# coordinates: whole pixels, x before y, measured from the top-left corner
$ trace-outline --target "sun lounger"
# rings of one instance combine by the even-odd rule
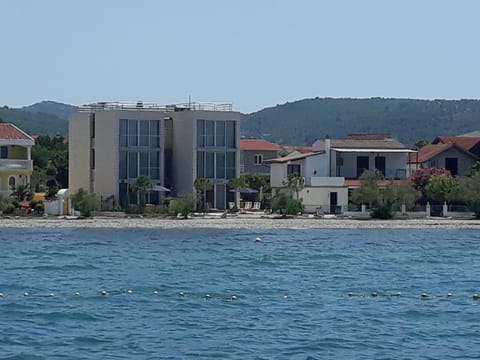
[[[249,202],[245,202],[244,206],[244,210],[250,210],[252,207],[252,202],[248,201]]]
[[[253,210],[260,210],[261,208],[261,203],[259,202],[254,202],[253,206]]]

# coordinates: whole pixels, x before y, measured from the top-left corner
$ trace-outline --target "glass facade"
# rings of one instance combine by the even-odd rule
[[[133,193],[130,185],[134,183],[139,176],[147,176],[154,182],[161,182],[160,174],[161,160],[160,148],[161,144],[160,138],[161,120],[141,120],[121,119],[119,126],[119,143],[120,147],[119,158],[119,195],[122,207],[127,203],[136,203],[138,199],[135,193]],[[151,201],[158,201],[158,194],[149,197]]]
[[[220,209],[224,209],[227,202],[230,198],[227,193],[227,188],[226,184],[228,180],[236,177],[236,155],[237,151],[236,136],[236,122],[228,120],[197,120],[197,161],[196,178],[209,178],[214,184],[214,188],[209,194],[210,198],[209,203],[215,207]]]

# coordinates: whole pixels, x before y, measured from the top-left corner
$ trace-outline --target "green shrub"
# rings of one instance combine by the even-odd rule
[[[89,193],[81,188],[73,194],[71,198],[73,207],[80,212],[82,216],[89,217],[92,212],[99,208],[100,204],[100,198],[97,194],[93,193]]]
[[[196,205],[196,198],[194,194],[188,193],[180,196],[176,198],[172,201],[170,201],[169,208],[169,213],[174,215],[181,214],[182,217],[186,219],[189,213],[195,209]]]
[[[393,214],[391,206],[385,205],[380,205],[371,212],[371,217],[377,219],[391,219],[393,218]]]
[[[272,198],[272,212],[278,212],[283,215],[294,215],[303,212],[303,207],[302,200],[297,200],[293,199],[285,193],[281,192]]]
[[[34,207],[35,212],[38,214],[42,214],[44,213],[44,209],[45,209],[44,203],[40,202],[37,202]]]

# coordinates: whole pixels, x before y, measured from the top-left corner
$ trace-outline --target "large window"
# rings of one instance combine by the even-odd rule
[[[119,180],[135,179],[139,176],[147,176],[154,180],[160,180],[160,153],[156,151],[146,152],[134,152],[136,151],[129,152],[121,151],[119,155]]]
[[[121,119],[119,126],[119,141],[120,147],[141,147],[160,148],[160,120],[135,120]]]
[[[235,178],[236,173],[235,162],[235,152],[209,152],[197,151],[197,178],[224,179],[228,179]]]
[[[236,133],[234,121],[225,121],[221,120],[217,121],[209,120],[197,120],[197,147],[200,148],[207,147],[236,148],[236,140],[235,135]]]

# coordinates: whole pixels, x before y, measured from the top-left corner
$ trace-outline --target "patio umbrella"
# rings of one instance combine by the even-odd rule
[[[163,186],[159,185],[154,185],[151,190],[151,191],[166,192],[171,192],[171,190]]]
[[[245,188],[239,187],[233,189],[231,189],[230,192],[245,193],[258,193],[258,191],[254,189],[246,187]]]

